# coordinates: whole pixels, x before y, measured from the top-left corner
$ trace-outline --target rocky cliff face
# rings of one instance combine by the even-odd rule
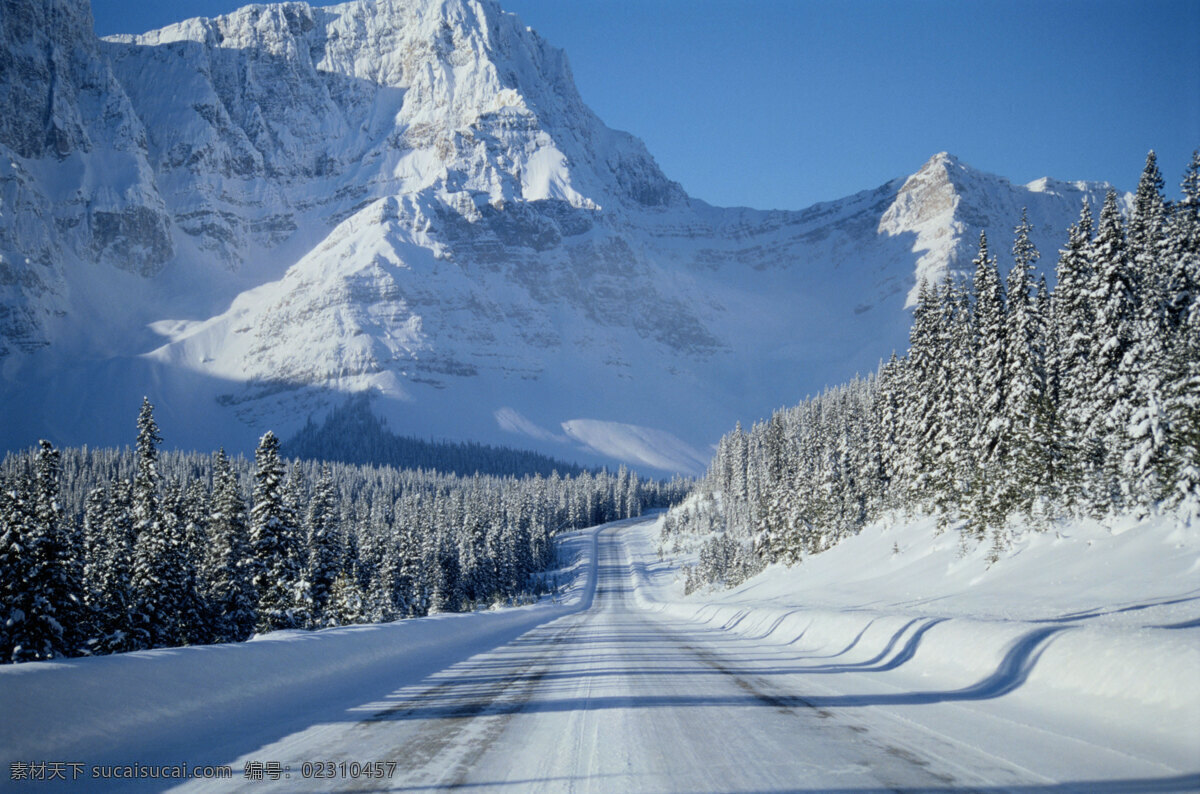
[[[938,154],[911,177],[797,213],[721,209],[687,198],[632,135],[607,129],[580,100],[565,56],[489,0],[363,0],[320,9],[301,3],[251,6],[219,19],[196,19],[138,36],[95,39],[87,6],[77,0],[6,0],[0,23],[0,80],[20,87],[0,100],[0,373],[8,382],[3,407],[29,417],[28,429],[8,430],[7,445],[54,433],[65,441],[122,442],[125,420],[141,393],[153,392],[179,417],[176,443],[206,445],[246,441],[269,426],[283,433],[352,392],[369,391],[398,431],[539,446],[559,455],[586,454],[663,467],[662,449],[674,449],[677,467],[695,470],[706,446],[736,418],[749,419],[873,364],[904,343],[914,285],[969,263],[981,228],[1005,248],[1022,206],[1029,206],[1036,241],[1049,260],[1083,200],[1097,200],[1105,186],[1039,182],[1022,188]],[[95,402],[86,413],[76,405],[81,391]]]
[[[170,232],[171,219],[155,186],[153,171],[147,161],[146,132],[93,33],[90,6],[78,0],[31,2],[5,0],[0,18],[0,83],[6,87],[0,94],[0,261],[0,353],[31,352],[52,342],[54,319],[70,311],[69,262],[117,268],[147,277],[158,273],[174,253]]]

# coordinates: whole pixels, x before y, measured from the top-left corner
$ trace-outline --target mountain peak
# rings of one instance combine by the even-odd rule
[[[1006,178],[975,169],[947,152],[939,152],[924,163],[920,169],[905,180],[894,201],[881,218],[878,232],[892,236],[912,235],[913,251],[918,254],[915,282],[908,294],[906,305],[915,306],[921,283],[941,281],[951,274],[969,276],[968,264],[974,255],[980,231],[986,231],[994,241],[1010,240],[1015,221],[1026,208],[1042,240],[1062,234],[1062,219],[1077,211],[1080,201],[1096,201],[1107,185],[1040,180],[1025,186],[1015,186]]]
[[[582,103],[565,55],[490,0],[359,0],[317,9],[301,2],[249,7],[212,19],[193,19],[141,35],[111,37],[110,42],[144,48],[185,41],[204,45],[205,51],[176,52],[201,72],[211,72],[214,97],[252,144],[268,170],[294,168],[295,152],[283,152],[289,163],[278,162],[279,144],[298,143],[311,153],[307,168],[344,171],[379,162],[399,194],[432,187],[454,197],[451,206],[500,205],[515,201],[560,200],[580,209],[620,204],[660,206],[684,199],[681,188],[663,175],[639,139],[608,128]],[[291,75],[293,96],[283,100],[270,94],[278,76]],[[319,114],[324,124],[308,119]]]
[[[961,161],[958,158],[946,151],[940,151],[932,156],[919,170],[926,170],[931,168],[960,165]]]
[[[297,2],[255,6],[142,34],[101,40],[75,24],[76,45],[23,38],[10,15],[0,16],[0,62],[20,64],[27,104],[8,96],[13,113],[0,118],[0,265],[21,275],[0,284],[0,379],[0,411],[28,419],[5,428],[4,443],[21,445],[60,427],[59,442],[121,443],[124,412],[147,394],[163,405],[164,434],[180,445],[250,445],[267,428],[284,434],[353,393],[374,394],[373,406],[406,432],[501,443],[514,439],[563,455],[584,447],[605,461],[652,463],[647,448],[704,449],[734,418],[751,419],[804,393],[870,369],[908,334],[905,300],[915,281],[940,278],[970,259],[980,228],[1003,238],[1028,204],[1041,250],[1052,250],[1078,211],[1080,191],[1019,188],[938,152],[916,174],[796,213],[717,208],[688,198],[633,136],[607,128],[579,98],[566,57],[489,0],[360,0],[324,8]],[[24,0],[31,15],[57,2],[85,10],[80,0]],[[76,404],[82,393],[97,396],[85,418]]]

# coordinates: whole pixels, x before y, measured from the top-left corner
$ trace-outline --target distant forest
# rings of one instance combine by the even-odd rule
[[[296,435],[281,444],[281,453],[289,458],[390,466],[402,469],[436,470],[444,474],[472,475],[521,476],[538,474],[547,478],[555,471],[561,476],[577,476],[585,471],[582,467],[530,451],[467,442],[429,441],[396,435],[371,411],[368,397],[358,395],[332,411],[319,426],[310,419]]]
[[[1058,256],[1055,288],[1032,276],[1039,253],[1031,243],[1026,219],[1017,227],[1006,279],[982,234],[971,280],[921,285],[906,356],[894,356],[872,376],[830,389],[745,430],[740,425],[724,437],[691,506],[667,519],[663,529],[663,547],[700,543],[700,561],[690,572],[689,588],[708,583],[737,584],[772,561],[792,564],[829,548],[888,510],[938,515],[940,528],[956,527],[965,546],[987,541],[996,561],[1025,526],[1044,529],[1060,518],[1175,510],[1184,522],[1200,520],[1200,153],[1194,154],[1182,181],[1182,199],[1167,202],[1154,152],[1150,152],[1128,216],[1110,191],[1097,221],[1086,204]]]
[[[363,622],[377,622],[526,601],[555,588],[539,573],[555,565],[553,538],[559,532],[641,514],[644,509],[667,506],[683,498],[691,483],[646,481],[627,470],[498,476],[284,459],[274,433],[263,435],[253,461],[214,454],[160,452],[161,438],[148,400],[138,415],[136,445],[132,450],[55,449],[45,441],[35,450],[7,456],[0,468],[0,661],[18,662],[193,644],[241,641],[256,633],[292,628],[309,629]],[[428,445],[422,448],[426,464],[444,461],[459,471],[481,471],[532,458],[489,447]],[[478,448],[485,459],[475,466],[464,455]]]

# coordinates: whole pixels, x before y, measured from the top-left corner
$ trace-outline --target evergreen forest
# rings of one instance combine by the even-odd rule
[[[242,641],[257,633],[385,621],[527,601],[556,589],[543,573],[556,565],[553,537],[560,532],[642,514],[643,509],[667,506],[684,496],[690,483],[648,481],[627,470],[515,476],[474,475],[284,459],[274,433],[264,434],[253,459],[163,451],[151,403],[144,401],[137,420],[136,446],[131,450],[56,449],[44,440],[37,449],[8,456],[0,467],[0,660],[18,662],[196,644]],[[440,457],[462,459],[460,445]],[[494,462],[504,453],[487,447]]]
[[[1025,527],[1044,530],[1063,519],[1174,511],[1184,523],[1200,518],[1200,153],[1194,154],[1183,179],[1180,200],[1167,201],[1154,152],[1150,152],[1130,207],[1109,192],[1097,218],[1086,204],[1058,256],[1053,289],[1033,274],[1039,257],[1024,216],[1015,233],[1005,273],[983,234],[968,277],[921,285],[906,356],[892,356],[876,373],[827,390],[744,430],[740,425],[722,438],[706,476],[686,508],[672,512],[662,530],[662,547],[677,549],[685,538],[699,544],[699,562],[688,570],[687,589],[713,583],[734,586],[774,561],[791,565],[825,550],[892,510],[901,515],[937,515],[939,531],[954,527],[965,548],[988,542],[990,560],[997,561]]]

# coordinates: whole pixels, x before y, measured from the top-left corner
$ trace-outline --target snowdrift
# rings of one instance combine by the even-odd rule
[[[987,701],[995,714],[1189,771],[1200,765],[1200,688],[1195,685],[1200,663],[1200,542],[1194,529],[1175,528],[1169,521],[1108,526],[1087,521],[1022,538],[1010,556],[988,568],[985,548],[962,553],[953,532],[935,537],[932,522],[919,521],[892,527],[880,524],[791,570],[777,565],[732,591],[684,596],[670,565],[656,559],[657,526],[642,531],[629,545],[639,602],[646,607],[781,647],[803,672],[858,674],[838,677],[838,696],[813,695],[815,704],[829,706],[919,706]],[[846,680],[862,688],[845,695]]]

